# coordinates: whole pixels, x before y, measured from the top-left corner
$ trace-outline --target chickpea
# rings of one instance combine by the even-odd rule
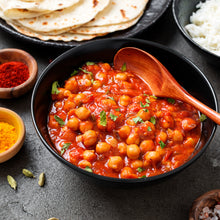
[[[97,141],[97,135],[95,131],[93,130],[90,130],[86,131],[83,135],[83,142],[86,147],[88,147],[94,145]]]
[[[111,145],[105,142],[99,142],[96,146],[96,152],[100,154],[104,153],[109,151],[111,147]]]
[[[82,133],[84,133],[89,130],[92,130],[93,128],[93,123],[90,121],[84,121],[80,122],[79,128]]]
[[[103,70],[107,71],[111,70],[111,66],[107,63],[104,63],[100,64],[100,65]]]
[[[132,168],[136,169],[140,167],[143,167],[143,161],[139,160],[134,160],[134,162],[133,160],[131,164]]]
[[[129,144],[139,144],[140,142],[140,138],[138,133],[136,132],[132,132],[128,137],[126,140],[126,143]]]
[[[154,164],[156,164],[161,161],[162,158],[161,157],[160,153],[156,151],[151,151],[147,152],[144,156],[144,166],[148,166],[153,163]]]
[[[142,120],[143,118],[143,121],[149,120],[151,118],[151,114],[149,110],[147,111],[146,111],[143,109],[139,110],[139,112],[137,113],[137,117],[138,115]]]
[[[184,147],[190,147],[195,146],[195,142],[193,138],[189,137],[184,141]]]
[[[155,149],[155,146],[153,141],[151,140],[146,140],[142,141],[140,145],[140,149],[143,154],[147,152],[147,151],[151,151]]]
[[[69,97],[70,94],[71,96],[71,92],[70,91],[63,88],[58,88],[59,93],[57,95],[53,95],[55,96],[57,100],[61,100],[65,98],[65,97]]]
[[[67,123],[67,127],[68,127],[73,130],[75,131],[78,130],[79,126],[79,120],[78,119],[74,117],[74,118],[69,119]]]
[[[125,125],[121,127],[118,132],[121,139],[122,138],[127,138],[129,135],[131,131],[131,128],[127,125]]]
[[[95,80],[93,83],[93,88],[96,89],[100,88],[102,85],[102,84],[99,80]]]
[[[174,127],[174,120],[172,116],[165,116],[163,117],[162,117],[160,121],[160,125],[164,128],[170,128]]]
[[[96,154],[95,156],[94,150],[85,150],[83,153],[83,159],[91,162],[92,161],[96,159]]]
[[[114,148],[116,148],[118,145],[118,141],[113,137],[110,136],[106,138],[107,143],[108,143]]]
[[[140,148],[137,146],[139,145],[133,144],[129,145],[127,147],[127,156],[131,159],[137,159],[139,157],[140,153]]]
[[[144,100],[142,96],[134,96],[136,97],[132,98],[132,102],[135,103],[139,103],[144,101]]]
[[[126,81],[128,77],[125,73],[118,73],[117,75],[116,73],[115,79],[121,81]]]
[[[88,118],[91,114],[90,110],[89,110],[85,107],[81,107],[77,109],[76,108],[75,113],[79,119],[84,120],[88,119]]]
[[[79,86],[83,86],[88,87],[92,85],[92,84],[91,80],[87,79],[82,79],[78,80],[78,82]]]
[[[69,100],[66,100],[64,103],[63,109],[67,112],[71,111],[70,110],[75,108],[76,107],[75,103]]]
[[[123,106],[128,106],[130,104],[131,100],[131,98],[130,97],[126,95],[122,95],[119,99],[119,104]]]
[[[125,167],[121,170],[120,177],[123,178],[136,178],[136,175],[135,175],[130,167]]]
[[[117,105],[116,104],[116,102],[114,100],[110,99],[103,99],[101,102],[103,106],[110,107]]]
[[[183,140],[183,136],[182,132],[178,130],[174,130],[173,133],[173,137],[172,138],[174,142],[182,142]]]
[[[61,101],[57,101],[56,103],[55,101],[54,107],[55,105],[56,109],[62,108],[63,105]]]
[[[119,153],[122,155],[126,155],[127,153],[127,145],[126,144],[122,142],[123,143],[119,143],[118,146]]]
[[[162,131],[160,131],[158,135],[156,137],[157,144],[158,143],[161,141],[165,143],[166,142],[168,137],[166,132]]]
[[[66,81],[64,88],[72,92],[72,93],[76,93],[78,89],[78,84],[75,78],[76,77],[71,77],[70,79]]]
[[[87,167],[91,167],[92,166],[90,162],[86,160],[81,160],[78,164],[79,167],[83,168]]]
[[[185,118],[182,122],[182,127],[185,131],[189,131],[195,128],[196,126],[196,121],[191,118]]]
[[[76,142],[83,142],[83,135],[79,135],[77,136],[76,137]]]
[[[108,161],[108,166],[112,169],[118,172],[122,169],[124,164],[123,165],[123,161],[121,157],[119,156],[111,156],[109,160]]]
[[[86,95],[82,93],[80,93],[76,95],[74,99],[75,104],[78,105],[82,103],[83,103],[84,99],[85,101]]]
[[[131,126],[135,126],[136,124],[133,119],[133,117],[129,117],[126,121],[127,124]]]

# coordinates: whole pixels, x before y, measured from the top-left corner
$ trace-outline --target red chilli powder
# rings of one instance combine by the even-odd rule
[[[29,73],[28,66],[25,64],[21,62],[14,61],[12,62],[7,62],[0,65],[0,87],[5,88],[10,88],[15,87],[25,82],[29,77]]]

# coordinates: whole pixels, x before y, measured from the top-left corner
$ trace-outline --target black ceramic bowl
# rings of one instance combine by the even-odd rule
[[[120,179],[101,176],[91,173],[79,168],[62,158],[56,150],[50,139],[47,128],[47,117],[51,101],[51,86],[53,82],[57,80],[61,82],[68,78],[73,69],[79,67],[87,61],[101,61],[111,63],[116,52],[121,48],[129,46],[140,48],[154,55],[173,75],[182,86],[190,93],[198,99],[213,109],[217,110],[218,108],[215,92],[204,74],[192,63],[181,55],[161,45],[143,40],[129,39],[113,39],[99,40],[76,47],[66,52],[53,61],[44,71],[39,78],[34,88],[31,103],[31,112],[34,125],[41,140],[48,150],[59,160],[74,170],[94,178],[111,182],[124,183],[138,183],[151,181],[161,179],[182,170],[192,163],[204,152],[211,140],[216,130],[216,124],[208,119],[204,122],[202,130],[202,137],[191,158],[182,166],[170,172],[160,175],[146,178],[134,179]]]
[[[190,44],[193,48],[197,50],[204,58],[206,60],[210,63],[216,65],[216,66],[220,66],[220,56],[217,55],[209,51],[203,47],[199,45],[199,44],[192,40],[192,38],[188,32],[185,28],[186,25],[190,23],[190,17],[192,14],[192,13],[196,11],[196,5],[201,1],[201,2],[205,2],[205,0],[189,0],[190,1],[184,0],[173,0],[172,6],[172,10],[174,18],[175,21],[178,27],[182,34],[185,38]]]

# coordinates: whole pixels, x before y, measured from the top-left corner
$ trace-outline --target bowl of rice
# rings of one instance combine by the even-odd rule
[[[220,219],[220,189],[216,189],[207,192],[200,196],[195,200],[194,201],[191,207],[189,216],[189,220],[216,220]]]
[[[188,1],[182,0],[174,0],[173,3],[172,8],[174,19],[179,29],[183,35],[192,46],[200,53],[204,56],[207,61],[215,65],[220,66],[220,0],[192,0]]]

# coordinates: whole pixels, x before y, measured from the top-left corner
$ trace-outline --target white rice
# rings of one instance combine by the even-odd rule
[[[211,52],[215,54],[220,56],[220,0],[206,0],[204,3],[200,2],[196,7],[198,10],[191,15],[190,20],[191,23],[185,26],[186,29],[189,33],[194,41]]]

